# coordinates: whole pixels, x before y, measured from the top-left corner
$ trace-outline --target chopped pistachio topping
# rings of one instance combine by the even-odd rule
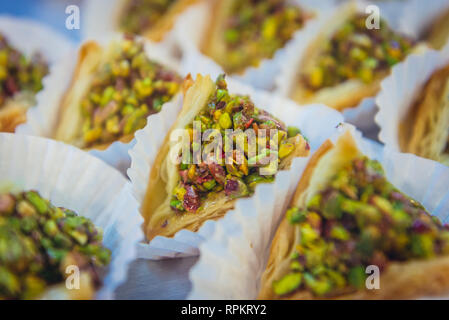
[[[333,296],[343,291],[364,288],[367,277],[365,271],[367,266],[376,264],[382,272],[391,262],[403,262],[414,259],[427,259],[438,255],[449,254],[449,227],[442,225],[438,218],[431,216],[422,205],[400,192],[387,180],[380,164],[375,161],[362,157],[355,160],[333,177],[328,187],[314,196],[304,210],[294,207],[290,208],[286,214],[288,221],[299,228],[300,240],[291,259],[290,272],[273,284],[273,291],[280,296],[299,290],[308,290],[317,296]]]
[[[270,150],[273,145],[278,146],[279,151],[276,161],[279,163],[293,152],[300,131],[296,128],[288,128],[281,122],[265,111],[256,108],[249,97],[230,94],[227,89],[227,85],[223,75],[217,78],[215,91],[209,99],[205,108],[195,117],[194,121],[198,121],[201,126],[201,136],[207,129],[216,129],[224,140],[230,139],[233,146],[231,150],[226,150],[226,142],[223,142],[223,161],[199,161],[199,164],[188,164],[182,163],[177,167],[181,178],[178,185],[173,192],[171,204],[172,209],[178,212],[196,212],[208,196],[223,191],[224,195],[232,199],[248,196],[253,193],[257,184],[272,182],[278,168],[271,170],[268,175],[260,175],[258,170],[262,167],[268,170],[270,165],[266,160],[278,151]],[[247,146],[248,138],[244,132],[249,128],[256,132],[258,144],[262,143],[265,151],[260,153],[256,150],[256,159],[249,159],[248,147],[237,148],[238,134],[244,135],[241,140]],[[204,152],[209,144],[204,141],[202,146],[198,146],[193,137],[193,123],[186,127],[190,135],[190,159],[194,158],[194,151],[200,148]],[[273,137],[278,139],[277,144],[270,140],[270,130],[277,130],[278,134]],[[257,131],[261,129],[266,129],[266,137],[258,139]],[[232,137],[226,134],[226,129],[233,129]],[[226,152],[232,158],[225,160]]]
[[[313,92],[328,87],[334,86],[351,79],[358,79],[366,83],[371,83],[381,71],[387,71],[394,65],[403,60],[411,51],[414,44],[411,40],[392,31],[386,23],[382,19],[380,25],[380,29],[368,29],[365,24],[366,22],[366,15],[359,14],[339,28],[329,41],[324,44],[325,48],[318,58],[314,67],[302,75],[301,81],[303,81],[306,87]]]
[[[109,264],[111,252],[102,245],[102,232],[88,219],[77,215],[70,210],[54,207],[49,201],[42,198],[37,192],[31,191],[17,194],[4,193],[0,194],[0,299],[34,299],[42,295],[49,286],[61,284],[67,276],[65,268],[69,265],[77,265],[81,272],[89,276],[92,287],[97,288],[102,284],[98,274],[102,268]]]
[[[143,128],[146,124],[146,120],[149,115],[160,111],[164,103],[169,101],[179,91],[181,79],[176,73],[169,70],[148,58],[145,52],[143,43],[126,36],[122,41],[113,45],[113,56],[111,60],[101,66],[94,79],[89,92],[81,102],[82,115],[84,120],[83,127],[83,136],[85,147],[100,143],[107,143],[112,142],[124,136],[131,135],[137,130]]]
[[[122,31],[130,33],[139,34],[153,26],[154,26],[169,9],[172,4],[176,2],[176,0],[129,0],[127,3],[120,20],[120,26]]]
[[[238,72],[249,66],[257,66],[261,59],[272,58],[274,54],[278,49],[283,47],[293,36],[294,32],[302,28],[307,18],[302,9],[295,5],[290,5],[284,0],[274,0],[270,1],[258,0],[242,0],[240,1],[234,1],[230,15],[227,20],[225,30],[223,35],[227,48],[227,61],[225,66],[224,64],[225,71],[231,73]]]
[[[10,45],[8,41],[3,34],[0,33],[0,108],[2,107],[7,99],[12,97],[19,92],[26,91],[36,93],[42,89],[42,79],[48,72],[48,66],[47,64],[39,53],[33,54],[31,58],[27,58],[26,56]]]

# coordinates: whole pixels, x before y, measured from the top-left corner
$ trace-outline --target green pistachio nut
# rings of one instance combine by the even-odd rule
[[[362,266],[358,266],[350,269],[348,275],[348,280],[349,284],[356,288],[360,289],[364,287],[365,285],[366,277],[365,268]]]
[[[35,192],[29,191],[26,195],[27,200],[35,207],[40,214],[44,214],[48,211],[48,207],[47,202],[43,199]]]
[[[219,119],[219,123],[221,128],[223,129],[227,129],[231,128],[233,124],[230,116],[229,113],[225,112],[223,113],[222,113]]]
[[[299,288],[302,282],[303,277],[301,273],[297,272],[298,273],[291,273],[286,275],[282,278],[280,280],[276,281],[273,282],[273,289],[275,294],[279,296],[285,295],[290,293],[294,291]]]

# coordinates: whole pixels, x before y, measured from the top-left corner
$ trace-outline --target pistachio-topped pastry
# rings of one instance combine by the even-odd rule
[[[127,36],[120,41],[111,43],[108,48],[103,49],[95,43],[86,43],[80,54],[83,58],[78,65],[78,71],[75,75],[78,79],[69,90],[64,103],[71,108],[79,108],[79,115],[74,117],[67,109],[63,111],[63,123],[70,121],[75,122],[70,124],[60,124],[56,135],[58,139],[67,141],[83,148],[88,148],[104,146],[118,140],[129,141],[132,137],[135,131],[144,127],[148,116],[161,110],[163,104],[169,101],[178,92],[182,79],[173,71],[148,58],[142,41]],[[78,123],[79,129],[73,126]],[[83,70],[87,74],[82,74]]]
[[[17,93],[25,91],[36,93],[42,89],[42,79],[48,72],[48,68],[47,64],[39,53],[35,53],[32,57],[29,58],[10,45],[4,34],[0,34],[0,85],[1,89],[0,94],[0,108],[3,106],[7,99],[12,98]]]
[[[262,59],[272,58],[277,50],[283,47],[292,38],[294,33],[303,27],[309,16],[303,9],[284,0],[272,0],[268,1],[258,0],[244,0],[232,1],[218,1],[217,6],[214,10],[214,16],[211,21],[212,25],[210,29],[211,35],[204,40],[203,51],[217,61],[227,73],[238,73],[250,66],[257,66]]]
[[[298,185],[297,190],[273,241],[268,265],[263,276],[260,298],[293,299],[333,298],[340,299],[392,299],[411,298],[442,293],[449,290],[449,225],[443,225],[437,217],[433,216],[419,203],[396,188],[387,178],[381,164],[361,154],[351,132],[346,132],[334,143],[328,141],[316,152],[309,162]],[[369,290],[369,276],[378,269],[376,290]]]
[[[279,171],[288,169],[295,157],[306,157],[309,153],[310,147],[297,128],[288,128],[280,121],[253,103],[250,97],[231,93],[223,76],[218,77],[216,83],[207,76],[197,75],[196,81],[186,81],[186,89],[182,108],[151,165],[146,192],[141,211],[144,218],[144,228],[147,240],[151,240],[157,236],[173,237],[178,231],[185,229],[195,232],[208,220],[216,220],[222,218],[228,211],[233,209],[238,198],[251,197],[257,184],[272,182]],[[173,136],[182,134],[182,142],[173,140]]]
[[[274,293],[281,296],[297,290],[308,290],[317,296],[332,296],[349,286],[355,289],[364,288],[366,277],[365,269],[370,265],[379,266],[381,273],[391,262],[415,259],[427,259],[438,255],[449,254],[449,227],[442,225],[438,218],[430,216],[423,206],[399,191],[387,180],[380,164],[376,161],[361,157],[354,160],[330,180],[329,187],[316,194],[309,202],[305,210],[294,207],[290,208],[286,214],[290,223],[298,227],[301,240],[291,258],[290,272],[273,284]]]
[[[89,92],[81,102],[84,120],[84,142],[87,147],[99,142],[104,143],[113,141],[122,136],[128,135],[145,126],[147,115],[160,111],[163,104],[171,99],[177,92],[180,86],[181,78],[157,63],[150,60],[145,53],[143,43],[129,39],[125,39],[112,50],[112,59],[102,66],[95,75]]]
[[[355,78],[359,79],[365,83],[371,83],[379,73],[387,71],[394,65],[403,60],[411,50],[414,44],[411,40],[393,32],[382,19],[380,23],[380,29],[368,29],[366,26],[366,15],[358,14],[338,29],[331,39],[325,45],[325,49],[316,60],[314,68],[309,72],[302,75],[302,79],[307,87],[312,91],[316,91],[323,88],[335,86],[347,80]]]
[[[178,172],[181,178],[177,186],[174,190],[170,206],[177,211],[184,211],[195,212],[200,209],[205,199],[220,192],[231,199],[243,197],[251,195],[258,183],[272,182],[277,171],[277,167],[270,168],[271,164],[261,165],[261,157],[277,156],[280,169],[284,168],[286,161],[282,161],[292,155],[300,141],[300,133],[299,129],[292,127],[287,128],[284,124],[266,112],[255,107],[249,97],[229,93],[223,74],[216,81],[216,90],[211,96],[207,103],[207,107],[194,117],[194,121],[201,123],[201,131],[212,129],[219,130],[224,138],[226,129],[242,130],[240,134],[244,135],[243,131],[250,128],[256,132],[260,129],[273,129],[278,130],[278,145],[276,150],[270,150],[270,135],[267,133],[266,148],[260,155],[255,155],[251,159],[247,148],[241,155],[242,159],[239,164],[237,160],[239,150],[232,150],[231,161],[208,163],[202,161],[198,164],[187,164],[181,163],[178,167]],[[196,146],[196,142],[192,140],[190,145],[191,159]],[[189,124],[186,128],[193,138],[193,124]],[[261,167],[268,170],[263,176],[259,172]],[[202,146],[197,146],[203,149],[207,148],[207,143]],[[229,139],[238,139],[236,136]]]
[[[159,19],[167,12],[169,8],[176,0],[129,0],[124,12],[121,17],[120,26],[122,30],[126,32],[138,34],[156,24]]]
[[[16,126],[25,121],[26,109],[34,103],[34,95],[42,89],[42,79],[48,72],[48,65],[39,53],[35,53],[29,58],[12,46],[4,35],[0,33],[0,131],[9,131],[13,132]]]
[[[94,293],[101,285],[100,271],[109,264],[111,252],[102,245],[102,232],[88,219],[78,215],[72,211],[54,206],[34,191],[29,191],[16,194],[8,193],[0,193],[0,299],[34,299],[39,298],[47,294],[49,289],[59,291],[63,296],[84,299],[93,298]],[[80,284],[79,290],[65,291],[65,281],[72,271],[66,268],[73,266],[79,268]]]
[[[293,99],[302,104],[315,103],[322,103],[339,110],[355,107],[365,98],[375,96],[380,88],[380,82],[389,74],[392,67],[418,49],[417,43],[411,39],[394,31],[385,20],[379,18],[379,25],[370,25],[372,17],[358,10],[356,1],[348,1],[339,8],[334,15],[315,37],[300,56],[295,68],[297,73],[291,87],[287,89],[288,93]],[[287,67],[284,72],[288,72]]]
[[[438,12],[437,16],[432,19],[426,29],[423,33],[422,37],[433,49],[439,50],[445,47],[448,42],[449,38],[449,9],[447,5],[445,10]]]
[[[120,0],[119,13],[116,23],[120,31],[133,34],[138,34],[146,37],[154,41],[158,41],[162,40],[165,34],[172,28],[177,16],[181,13],[190,5],[198,1],[199,0]]]

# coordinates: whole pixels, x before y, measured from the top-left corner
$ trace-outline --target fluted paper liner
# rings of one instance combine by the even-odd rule
[[[119,172],[98,159],[76,148],[63,143],[38,137],[34,137],[15,134],[0,133],[0,185],[9,184],[17,191],[37,190],[44,198],[48,199],[55,205],[70,209],[92,220],[95,225],[101,227],[104,233],[103,244],[112,251],[112,258],[103,281],[103,286],[97,293],[97,299],[112,299],[116,288],[126,280],[128,264],[136,258],[136,243],[144,237],[141,228],[143,220],[139,214],[137,202],[131,193],[130,184]]]
[[[400,17],[399,22],[399,30],[403,33],[415,38],[420,37],[432,24],[432,23],[438,19],[440,15],[449,9],[449,2],[446,0],[429,0],[425,1],[419,0],[409,0],[404,6],[403,13]]]
[[[272,239],[280,221],[284,215],[286,205],[275,208],[271,222],[259,219],[258,207],[253,205],[243,205],[239,203],[234,211],[216,224],[213,233],[208,240],[200,245],[200,258],[198,262],[191,270],[189,275],[192,285],[192,289],[188,297],[190,299],[256,299],[258,295],[261,277],[267,262]],[[449,209],[449,168],[433,161],[417,157],[410,154],[401,154],[361,138],[360,134],[354,133],[361,151],[369,157],[381,161],[389,181],[406,194],[419,201],[434,215],[438,216],[443,222],[447,222]],[[345,125],[338,134],[332,138],[333,142],[343,132]],[[302,161],[302,166],[298,167],[299,171],[303,171],[306,161]]]
[[[305,27],[295,32],[292,39],[286,43],[284,47],[278,49],[272,58],[263,59],[257,67],[250,66],[241,74],[234,74],[233,77],[240,81],[261,89],[270,90],[274,85],[274,79],[279,71],[281,61],[285,60],[287,51],[293,47],[309,38],[309,35],[313,33],[317,25],[321,24],[327,13],[332,11],[335,5],[335,0],[295,0],[289,1],[300,6],[308,12],[317,15],[305,23]],[[221,67],[211,58],[204,55],[200,52],[200,46],[209,22],[210,16],[210,7],[213,1],[204,1],[193,6],[180,16],[175,27],[175,34],[183,55],[183,61],[190,61],[190,67],[189,72],[195,72],[215,74],[223,72]]]
[[[255,90],[232,79],[227,79],[228,88],[231,93],[248,94],[258,107],[267,111],[282,120],[288,125],[296,125],[309,140],[312,150],[318,148],[330,135],[334,129],[343,119],[338,112],[322,105],[314,105],[302,108],[298,108],[294,102],[263,92]],[[161,112],[149,118],[147,126],[135,133],[136,143],[129,153],[132,161],[128,174],[133,186],[133,191],[138,202],[142,205],[147,188],[150,172],[158,151],[162,145],[166,134],[175,121],[182,106],[182,99],[179,98],[164,107]],[[175,257],[198,255],[198,245],[211,235],[214,229],[216,221],[207,221],[196,233],[186,230],[181,230],[172,238],[157,236],[150,243],[139,243],[138,254],[139,258],[154,259],[159,259]],[[274,183],[258,186],[254,195],[249,199],[240,199],[236,203],[245,203],[249,206],[258,207],[260,219],[272,220],[270,208],[281,204],[284,200],[293,190],[298,180],[300,173],[298,169],[306,159],[297,157],[293,162],[291,170],[278,172]]]
[[[35,107],[29,109],[27,115],[27,122],[21,125],[17,128],[16,132],[29,135],[52,138],[58,119],[58,115],[62,100],[66,91],[70,86],[75,68],[78,61],[78,57],[79,47],[76,50],[72,50],[50,68],[50,74],[43,79],[44,89],[36,95],[37,103]],[[107,149],[101,150],[92,149],[89,152],[111,165],[119,169],[124,173],[131,163],[128,155],[128,151],[135,143],[134,138],[131,142],[127,143],[116,141],[110,144]],[[162,45],[153,43],[147,40],[140,38],[144,41],[146,54],[150,59],[156,61],[169,68],[175,71],[179,71],[179,64],[167,55],[167,48]],[[115,34],[99,39],[94,40],[101,44],[107,46],[112,39],[120,39],[120,34]]]
[[[411,109],[415,100],[421,91],[423,87],[435,71],[443,67],[449,63],[449,50],[439,52],[430,50],[422,55],[411,55],[408,59],[394,67],[390,76],[383,80],[381,84],[381,90],[376,99],[376,103],[379,109],[375,117],[376,122],[380,128],[379,140],[389,147],[396,151],[400,151],[399,138],[399,125]]]
[[[301,64],[307,49],[320,33],[322,28],[326,27],[326,23],[329,23],[335,14],[335,11],[328,11],[323,16],[321,23],[315,24],[311,30],[302,39],[302,41],[295,42],[287,51],[285,56],[280,65],[280,71],[275,79],[275,92],[283,96],[288,97],[296,83],[296,78]],[[345,109],[342,111],[345,121],[354,125],[364,132],[367,132],[375,129],[374,116],[377,112],[374,97],[367,97],[360,102],[356,107]],[[398,31],[399,27],[397,20],[398,9],[397,4],[389,2],[379,2],[357,1],[357,7],[359,11],[364,13],[367,6],[373,4],[379,7],[381,18],[386,20],[392,29]]]

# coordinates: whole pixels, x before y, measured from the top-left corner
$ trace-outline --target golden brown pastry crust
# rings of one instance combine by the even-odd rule
[[[107,48],[102,47],[96,41],[88,41],[82,45],[79,50],[77,63],[73,73],[72,79],[59,105],[57,120],[55,125],[53,138],[76,146],[85,149],[95,149],[102,150],[107,148],[113,142],[97,144],[90,148],[85,148],[82,136],[82,124],[83,122],[80,105],[83,98],[89,92],[93,78],[96,72],[109,53]],[[117,140],[125,143],[129,142],[133,139],[133,135],[126,135]]]
[[[426,39],[430,46],[437,50],[442,49],[449,39],[449,10],[443,13],[437,18],[435,22],[426,33],[428,33],[423,37]]]
[[[16,127],[21,124],[26,122],[28,109],[34,104],[36,94],[30,91],[22,91],[17,93],[12,97],[7,99],[0,108],[0,132],[9,132],[11,133],[15,132]]]
[[[13,133],[16,127],[21,124],[26,122],[26,114],[28,108],[24,105],[16,103],[7,102],[7,106],[0,107],[0,132],[8,132]]]
[[[183,12],[190,6],[198,2],[204,0],[178,0],[170,6],[168,10],[159,21],[157,21],[155,25],[152,26],[146,30],[144,30],[139,34],[152,41],[158,42],[162,41],[164,37],[173,27],[178,16]],[[128,0],[121,0],[121,4],[118,6],[119,10],[117,11],[116,18],[116,24],[118,27],[121,16],[126,8]]]
[[[345,289],[337,296],[331,299],[405,299],[425,296],[440,295],[449,291],[449,256],[443,256],[425,261],[418,260],[401,263],[392,263],[380,274],[380,290],[357,290]],[[326,181],[345,164],[361,154],[351,134],[346,131],[335,144],[330,141],[325,142],[312,157],[306,168],[291,202],[291,206],[304,207],[310,197],[326,185]],[[279,297],[274,294],[272,288],[273,281],[280,279],[288,270],[291,255],[294,251],[295,239],[299,239],[299,230],[290,224],[285,216],[276,232],[271,246],[269,259],[261,281],[261,287],[258,299],[318,299],[307,290],[298,291],[285,297]]]
[[[144,220],[144,231],[148,240],[150,240],[158,235],[169,237],[173,237],[180,229],[185,229],[196,232],[206,220],[218,220],[234,207],[236,200],[231,200],[225,196],[224,191],[209,196],[204,202],[201,210],[195,213],[185,212],[181,214],[174,213],[170,207],[170,202],[173,189],[177,184],[180,178],[176,166],[170,162],[169,157],[170,150],[173,145],[169,138],[174,129],[184,129],[186,125],[192,122],[194,118],[205,106],[210,96],[215,91],[215,85],[208,75],[205,77],[198,75],[196,80],[190,88],[186,92],[181,112],[178,116],[176,121],[165,138],[164,143],[157,155],[151,170],[147,189],[141,210]],[[285,169],[289,167],[294,157],[307,156],[309,152],[307,143],[302,136],[298,136],[297,147],[293,153],[280,164],[279,169]]]
[[[446,150],[448,141],[449,115],[449,64],[447,66],[435,72],[422,89],[409,112],[400,124],[398,133],[401,150],[405,152],[409,152],[427,158],[441,162],[445,164],[449,164],[449,155]]]

